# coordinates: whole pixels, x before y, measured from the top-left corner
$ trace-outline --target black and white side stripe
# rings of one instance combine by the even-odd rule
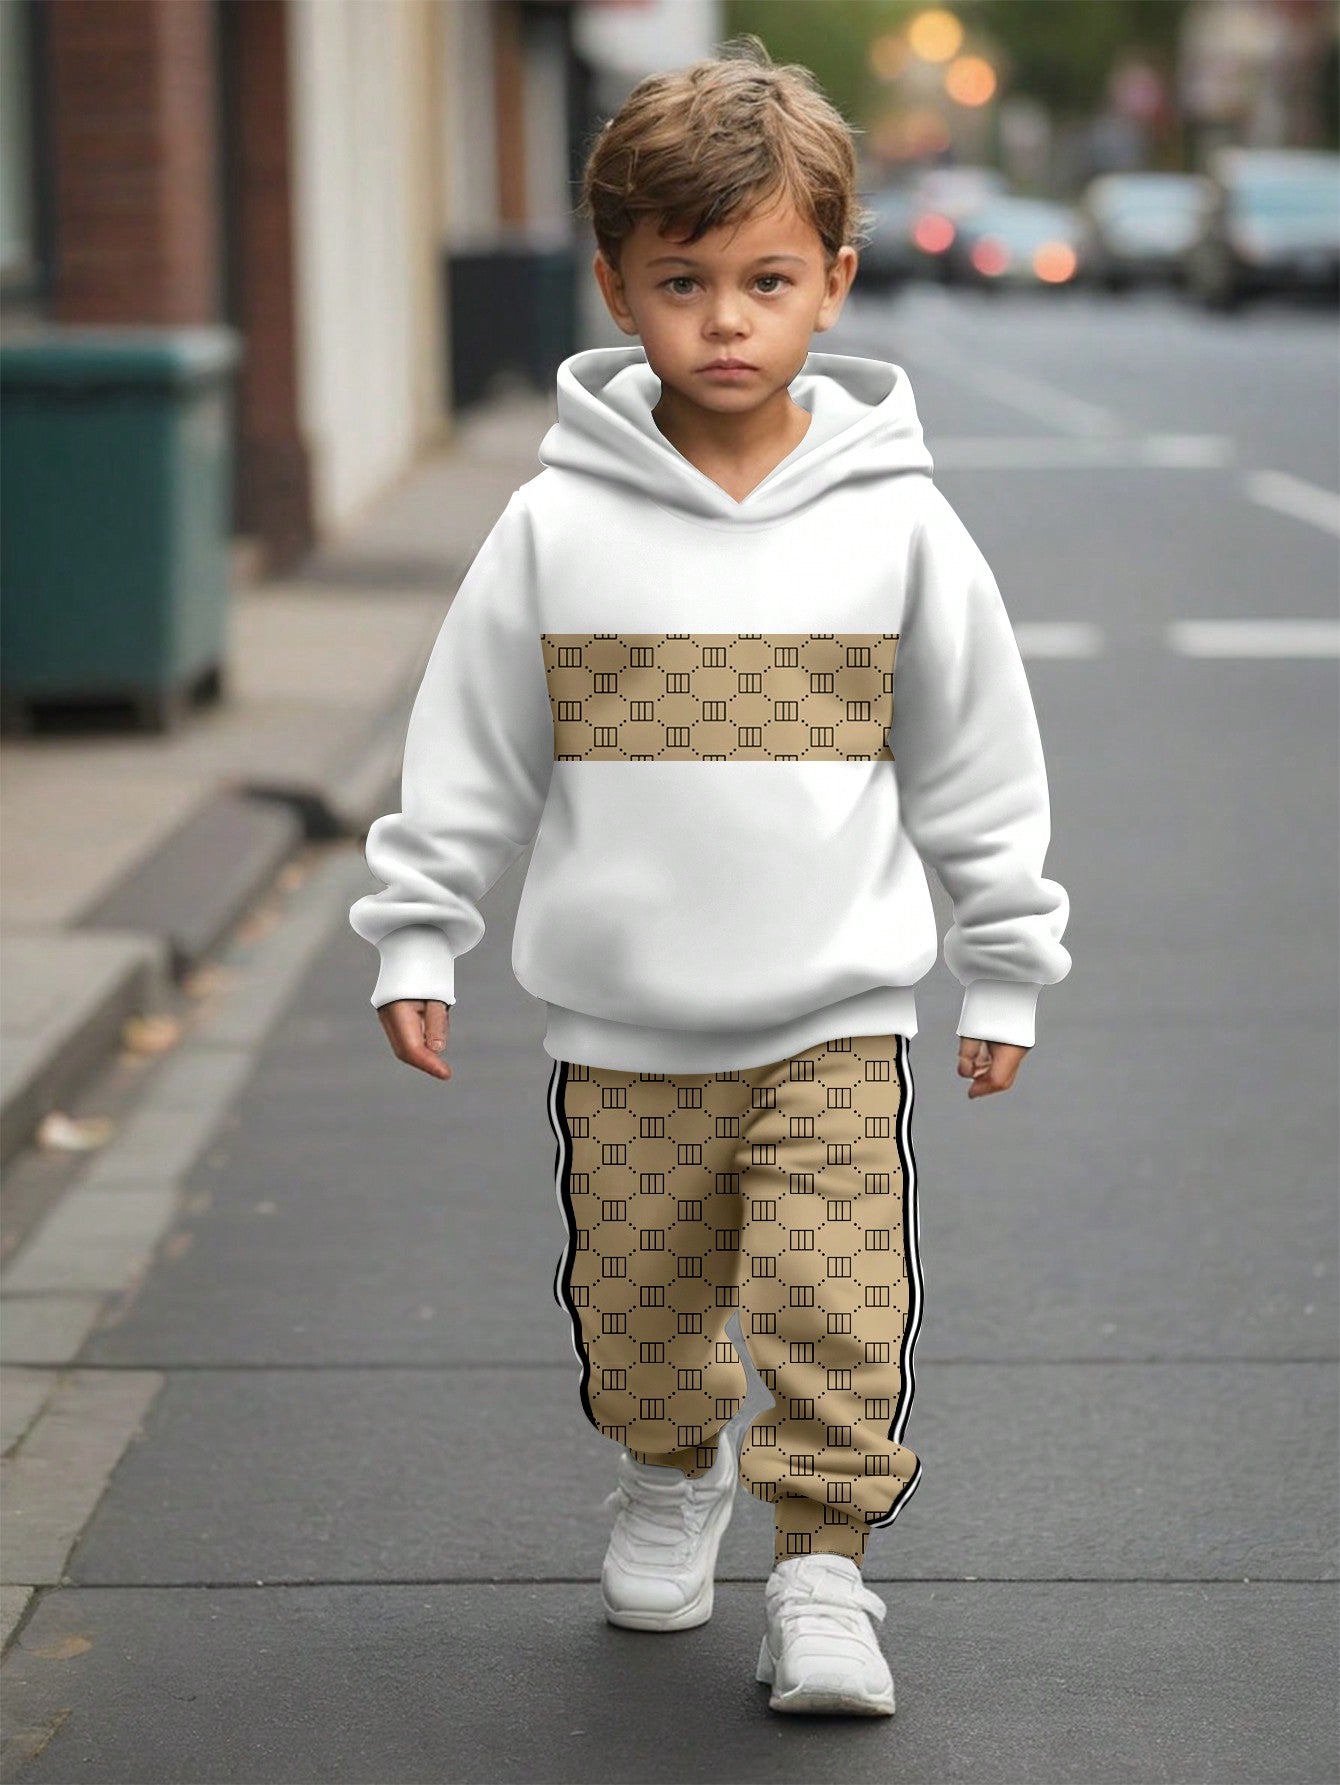
[[[914,1393],[913,1352],[921,1324],[924,1297],[920,1252],[920,1230],[915,1161],[912,1144],[911,1125],[914,1091],[910,1060],[910,1041],[907,1035],[899,1034],[896,1059],[901,1091],[897,1141],[904,1186],[903,1223],[904,1245],[909,1287],[909,1307],[900,1356],[901,1387],[887,1437],[901,1444]],[[871,1530],[889,1526],[911,1496],[922,1476],[921,1460],[888,1513],[877,1520],[868,1521]]]
[[[556,1267],[553,1289],[556,1302],[569,1314],[571,1343],[581,1369],[579,1392],[583,1407],[592,1425],[596,1423],[589,1396],[590,1360],[582,1344],[580,1316],[571,1299],[570,1282],[577,1241],[577,1221],[571,1198],[572,1140],[565,1113],[565,1092],[568,1076],[568,1062],[555,1059],[549,1082],[547,1097],[548,1116],[556,1142],[555,1169],[555,1189],[565,1226],[565,1244]]]

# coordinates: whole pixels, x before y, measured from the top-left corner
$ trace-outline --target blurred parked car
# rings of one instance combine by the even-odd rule
[[[911,231],[916,209],[912,187],[907,184],[891,184],[864,195],[863,201],[874,214],[869,242],[860,250],[858,280],[868,286],[893,287],[916,275],[919,270],[919,257],[912,240]]]
[[[967,164],[931,168],[914,182],[912,192],[914,212],[910,230],[915,262],[922,274],[941,279],[949,278],[950,252],[962,227],[986,203],[1009,192],[1009,182],[1000,170],[987,166]]]
[[[1231,148],[1218,150],[1210,161],[1207,197],[1196,234],[1184,256],[1184,279],[1191,296],[1211,308],[1232,309],[1249,297],[1268,292],[1298,292],[1340,299],[1340,155],[1320,150]]]
[[[961,222],[947,256],[949,278],[990,289],[1009,285],[1069,287],[1075,283],[1079,262],[1080,220],[1074,206],[1047,200],[1007,194],[986,203]]]
[[[1209,186],[1201,175],[1170,172],[1105,173],[1091,180],[1080,197],[1080,276],[1115,292],[1142,283],[1181,283],[1185,252],[1195,236]]]

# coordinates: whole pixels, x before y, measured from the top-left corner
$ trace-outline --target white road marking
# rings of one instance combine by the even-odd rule
[[[1340,622],[1299,619],[1268,619],[1258,620],[1175,622],[1166,629],[1168,649],[1185,656],[1250,659],[1273,658],[1327,658],[1340,656]]]
[[[1236,441],[1228,435],[1192,435],[1154,434],[1143,437],[1140,443],[1144,450],[1146,462],[1172,469],[1221,468],[1233,464],[1237,451]]]
[[[1340,494],[1312,484],[1287,473],[1271,470],[1263,470],[1248,474],[1244,479],[1244,491],[1251,500],[1340,536]]]
[[[1105,642],[1102,628],[1083,622],[1019,622],[1012,626],[1022,655],[1027,658],[1056,659],[1092,658],[1101,654]]]
[[[1220,435],[1167,435],[1124,437],[1025,436],[1005,435],[928,437],[928,443],[937,469],[1013,470],[1111,468],[1219,469],[1233,462],[1235,447],[1231,437]]]

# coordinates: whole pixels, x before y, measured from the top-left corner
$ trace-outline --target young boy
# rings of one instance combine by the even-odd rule
[[[905,1437],[922,1300],[909,1045],[918,1028],[913,989],[937,959],[937,938],[923,861],[933,864],[954,904],[944,959],[964,987],[957,1068],[975,1098],[1010,1089],[1033,1036],[1038,992],[1068,974],[1066,891],[1041,873],[1051,825],[1044,758],[1024,670],[992,570],[936,485],[906,372],[890,362],[810,352],[810,338],[835,324],[857,267],[855,163],[850,131],[802,67],[775,67],[752,37],[722,56],[639,84],[591,148],[582,197],[599,245],[593,269],[611,316],[639,345],[576,353],[558,371],[558,418],[539,448],[543,470],[514,493],[454,596],[407,728],[401,810],[369,828],[366,859],[385,889],[356,901],[350,923],[381,951],[373,1002],[398,1059],[442,1079],[457,962],[484,934],[477,901],[533,841],[511,958],[520,985],[547,1004],[548,1102],[566,1241],[554,1288],[570,1319],[586,1418],[621,1446],[601,1598],[609,1621],[648,1632],[692,1628],[711,1617],[715,1558],[740,1478],[775,1514],[775,1550],[757,1673],[777,1710],[892,1714],[893,1681],[871,1620],[887,1610],[860,1575],[869,1531],[891,1524],[921,1477]],[[732,1316],[775,1404],[736,1431],[748,1379],[726,1325]]]

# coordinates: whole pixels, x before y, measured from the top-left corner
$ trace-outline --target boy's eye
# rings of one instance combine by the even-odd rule
[[[676,275],[663,282],[665,288],[674,290],[678,287],[691,286],[696,282],[691,275]],[[758,276],[760,281],[776,281],[783,286],[793,283],[786,275],[775,273],[766,273]],[[676,290],[675,295],[681,294]]]

